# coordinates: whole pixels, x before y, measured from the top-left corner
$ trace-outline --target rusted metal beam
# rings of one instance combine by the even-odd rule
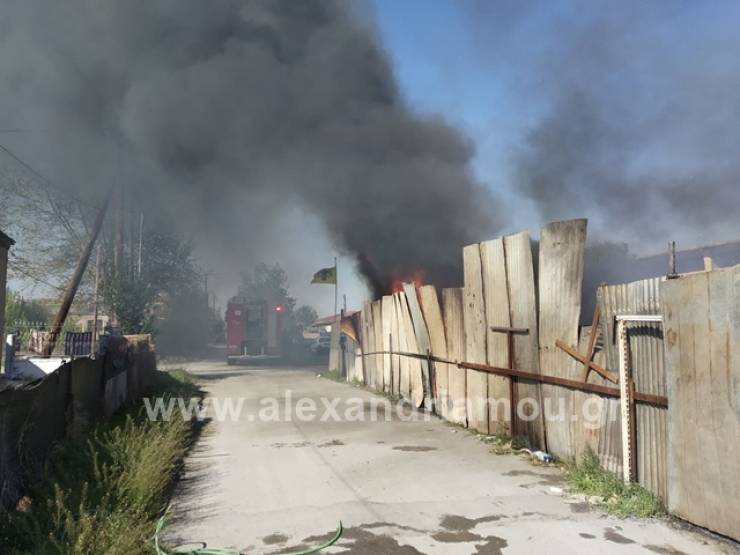
[[[425,354],[397,351],[393,354],[415,358],[426,359],[454,365],[460,368],[467,368],[508,377],[515,377],[545,383],[616,398],[621,398],[620,390],[617,388],[595,384],[581,382],[564,378],[544,375],[530,372],[461,361],[455,361],[433,356],[429,357]],[[668,399],[664,396],[635,392],[634,397],[635,401],[663,408],[668,408]],[[385,351],[377,351],[362,354],[362,357],[388,353]]]
[[[506,333],[507,337],[507,365],[509,369],[514,369],[514,334],[529,334],[529,328],[519,328],[500,326],[490,326],[490,330],[495,333]],[[517,380],[515,376],[510,376],[508,386],[510,406],[510,432],[512,437],[516,436],[516,409],[517,405],[516,394],[516,384]]]
[[[614,373],[602,367],[568,345],[559,340],[556,341],[556,346],[564,351],[572,357],[586,365],[591,369],[595,371],[603,377],[613,383],[618,383],[618,376]]]
[[[596,337],[598,333],[598,327],[600,319],[600,307],[597,299],[597,301],[593,315],[590,336],[586,354],[587,362],[584,363],[583,376],[582,381],[587,382],[591,367],[589,363],[592,361],[594,354],[594,349]]]

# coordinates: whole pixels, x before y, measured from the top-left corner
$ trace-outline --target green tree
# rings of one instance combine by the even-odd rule
[[[157,297],[155,289],[149,284],[109,271],[104,278],[103,296],[104,302],[114,315],[123,334],[154,333],[153,323],[154,319],[153,304]]]
[[[6,325],[16,322],[48,323],[51,316],[46,307],[36,300],[30,299],[26,299],[18,293],[7,289],[5,311],[5,319]]]
[[[200,298],[204,296],[198,287],[199,273],[193,257],[192,245],[174,233],[160,230],[148,232],[143,238],[142,265],[141,277],[134,272],[116,271],[109,265],[103,283],[103,300],[115,317],[123,333],[129,334],[158,332],[157,328],[170,318],[185,321],[185,311],[190,310],[189,321],[207,320],[207,308]],[[199,341],[200,333],[197,338],[187,334],[182,339],[185,345],[189,341]],[[156,326],[154,320],[160,320]]]
[[[271,266],[260,263],[249,273],[242,273],[242,282],[239,288],[239,295],[249,302],[265,302],[283,305],[285,312],[289,313],[295,308],[296,300],[288,293],[288,277],[286,272],[278,263]]]

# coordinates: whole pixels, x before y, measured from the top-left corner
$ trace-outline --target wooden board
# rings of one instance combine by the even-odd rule
[[[478,243],[464,247],[463,252],[464,274],[464,298],[463,311],[466,343],[465,344],[465,361],[486,364],[486,323],[484,303],[480,248]],[[488,373],[467,369],[467,378],[468,426],[482,433],[488,433]]]
[[[504,244],[511,323],[512,327],[529,329],[528,333],[514,335],[514,368],[539,374],[539,348],[537,326],[537,313],[532,248],[528,232],[524,231],[517,234],[504,237]],[[539,383],[525,380],[518,380],[516,390],[517,402],[522,404],[517,413],[516,429],[518,434],[523,435],[536,447],[545,448],[544,429],[541,416],[536,418],[529,403],[533,401],[541,404],[541,395]],[[526,418],[519,418],[520,413]]]
[[[431,347],[428,330],[419,303],[417,289],[415,283],[404,283],[403,287],[406,294],[406,298],[408,303],[417,346],[417,352],[426,355],[431,351]],[[420,360],[422,386],[424,405],[427,409],[432,410],[431,384],[430,369],[428,360]]]
[[[392,298],[391,329],[392,341],[392,352],[397,353],[400,351],[398,312],[398,302],[397,294],[393,293]],[[400,375],[400,355],[394,354],[391,357],[391,393],[395,395],[399,395]]]
[[[543,228],[540,235],[539,254],[539,321],[540,373],[548,375],[577,380],[582,373],[582,365],[555,345],[557,339],[577,349],[581,306],[584,253],[586,234],[586,219],[552,222]],[[551,411],[545,404],[545,412],[550,414],[545,418],[547,447],[550,453],[566,461],[575,455],[571,418],[573,411],[573,390],[553,385],[542,385],[542,396],[545,403],[550,403]]]
[[[337,315],[334,322],[331,327],[330,346],[328,370],[331,372],[338,373],[341,371],[341,359],[340,340],[341,334],[340,325],[341,319],[339,315]]]
[[[402,352],[409,352],[410,350],[408,345],[406,329],[406,321],[405,312],[407,312],[405,300],[405,293],[400,292],[396,294],[397,315],[399,331],[399,350]],[[400,356],[400,361],[399,390],[398,394],[405,399],[410,399],[410,365],[411,359],[406,356]]]
[[[371,353],[375,351],[375,343],[372,306],[372,302],[366,302],[363,311],[365,331],[367,339],[367,346],[366,353]],[[366,381],[366,386],[370,387],[374,387],[375,379],[375,355],[369,355],[364,357]]]
[[[443,316],[447,342],[448,358],[454,361],[463,361],[465,356],[465,338],[463,312],[463,288],[447,288],[442,290]],[[462,425],[467,425],[466,402],[466,371],[451,363],[448,368],[448,381],[449,393],[448,404],[446,409],[447,419],[451,422]]]
[[[740,265],[707,273],[697,274],[662,282],[660,292],[663,308],[668,403],[668,509],[683,518],[740,541],[740,519],[737,514],[740,495]]]
[[[377,300],[372,303],[373,324],[374,332],[374,344],[376,352],[382,351],[383,347],[382,335],[383,331],[382,326],[382,309],[381,300]],[[383,391],[384,385],[383,378],[384,380],[383,354],[378,354],[374,356],[375,368],[374,378],[375,376],[374,388],[379,391]]]
[[[368,347],[367,330],[365,314],[365,306],[364,304],[359,314],[359,318],[360,324],[359,323],[360,345],[360,355],[362,359],[362,375],[361,380],[362,384],[367,384],[367,363],[365,360],[364,353],[368,352]]]
[[[506,368],[509,364],[509,350],[507,333],[491,331],[491,326],[510,327],[510,313],[503,237],[481,243],[480,247],[487,335],[486,348],[488,364]],[[515,400],[510,399],[511,380],[505,377],[488,374],[489,420],[489,433],[511,435],[511,418],[510,406]]]
[[[392,389],[392,367],[390,351],[391,346],[392,320],[394,316],[393,299],[392,295],[382,296],[381,304],[382,316],[383,351],[389,352],[383,355],[383,390],[390,393]]]
[[[428,330],[432,354],[437,357],[447,358],[447,344],[443,319],[436,288],[430,284],[419,289],[420,304]],[[447,364],[434,362],[432,376],[432,387],[435,410],[445,419],[448,399],[448,377],[449,369]]]
[[[408,369],[408,400],[417,408],[423,404],[424,398],[422,379],[422,368],[420,359],[409,357],[403,357],[407,359]],[[406,351],[412,353],[419,353],[416,337],[411,316],[407,296],[405,293],[400,296],[404,329],[404,334],[406,341]]]

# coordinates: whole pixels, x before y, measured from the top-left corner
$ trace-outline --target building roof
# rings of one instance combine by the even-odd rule
[[[9,249],[11,246],[15,244],[15,241],[0,230],[0,246],[4,247],[5,249]]]
[[[339,314],[328,316],[320,318],[312,322],[311,326],[316,327],[331,325],[335,323]],[[344,313],[344,317],[348,318],[359,312],[350,310]]]

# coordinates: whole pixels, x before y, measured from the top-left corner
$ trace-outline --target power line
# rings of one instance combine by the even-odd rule
[[[82,204],[94,209],[99,210],[100,206],[93,204],[74,195],[68,192],[61,187],[57,185],[44,175],[2,144],[0,144],[0,150],[4,152],[16,162],[33,175],[39,180],[40,180],[42,185],[57,191],[62,191],[72,199]]]
[[[102,206],[83,199],[69,192],[65,189],[54,182],[17,155],[5,146],[0,143],[0,151],[4,152],[16,162],[33,175],[48,189],[52,189],[58,192],[62,192],[71,199],[76,201],[80,204],[96,210],[101,210]],[[131,214],[139,214],[140,211],[132,209],[124,210]],[[24,130],[17,130],[21,132]]]
[[[9,264],[11,268],[29,278],[39,283],[60,291],[66,291],[63,287],[53,284],[34,275],[28,272],[23,269],[17,264],[9,260]],[[11,254],[16,258],[20,258],[11,252]]]

